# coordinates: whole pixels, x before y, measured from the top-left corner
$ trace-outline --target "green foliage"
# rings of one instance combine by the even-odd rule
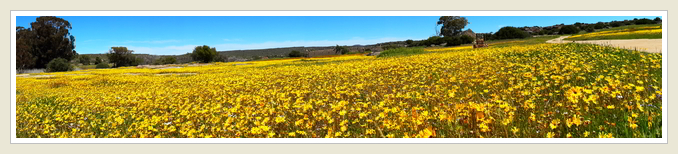
[[[599,22],[595,24],[594,27],[596,29],[602,29],[606,27],[606,24],[602,22]]]
[[[468,24],[470,24],[466,18],[465,17],[455,16],[441,16],[437,22],[437,25],[442,25],[439,35],[447,37],[454,36],[456,36],[462,32],[461,30]]]
[[[91,58],[89,56],[85,55],[80,55],[78,60],[79,60],[80,63],[84,65],[88,65],[90,64],[90,60]]]
[[[637,20],[636,20],[633,22],[637,25],[650,24],[652,24],[657,23],[655,21],[645,18]]]
[[[335,49],[334,47],[335,54],[346,54],[350,52],[351,51],[347,48],[349,47],[336,45]]]
[[[657,17],[653,20],[656,22],[661,22],[663,20],[659,17]]]
[[[303,53],[302,53],[299,51],[294,50],[292,51],[287,55],[290,57],[304,57],[307,55]]]
[[[50,16],[43,16],[36,18],[36,21],[31,23],[31,28],[17,27],[16,31],[17,35],[16,34],[17,42],[16,40],[17,52],[17,67],[22,68],[45,68],[47,63],[56,58],[62,58],[69,61],[74,58],[76,54],[75,47],[75,37],[70,34],[69,30],[72,28],[69,22],[61,18]]]
[[[417,48],[398,48],[386,50],[381,52],[377,57],[389,57],[400,56],[404,56],[418,54],[426,53],[426,51],[424,49],[420,47],[415,47]]]
[[[101,58],[99,57],[95,57],[95,62],[93,63],[98,64],[99,64],[103,62]]]
[[[137,59],[132,53],[134,52],[133,50],[129,50],[125,47],[111,47],[108,54],[107,55],[108,58],[110,63],[113,63],[113,67],[118,68],[116,67],[128,66],[132,66],[139,63]]]
[[[575,34],[579,33],[580,29],[575,26],[571,25],[567,25],[562,27],[561,27],[559,31],[559,34]]]
[[[45,65],[47,66],[46,71],[49,72],[58,72],[69,71],[73,70],[73,68],[67,60],[63,58],[56,58]]]
[[[443,43],[445,43],[445,41],[442,37],[438,36],[431,36],[433,37],[429,37],[426,41],[426,46],[435,45],[439,45]],[[452,35],[451,37],[453,37]]]
[[[408,46],[412,46],[414,42],[413,40],[409,39],[405,41]]]
[[[529,37],[529,34],[526,32],[518,28],[512,27],[503,27],[496,33],[495,34],[495,38],[500,39],[510,39],[521,38],[525,38]]]
[[[622,26],[622,23],[620,22],[611,22],[610,25],[612,27],[617,27]]]
[[[171,57],[165,57],[157,59],[154,63],[156,65],[173,64],[177,63],[177,61],[175,57],[169,56]]]
[[[587,27],[586,30],[588,32],[594,32],[595,31],[593,27]]]
[[[448,46],[457,46],[463,44],[461,38],[459,37],[444,37],[443,39],[445,42],[447,47]]]
[[[100,63],[96,65],[96,67],[97,69],[102,68],[110,68],[110,66],[106,63]]]
[[[210,48],[209,46],[205,45],[201,46],[196,46],[191,55],[194,61],[199,61],[204,63],[208,63],[214,61],[215,61],[218,56],[218,54],[216,50],[216,48]]]
[[[460,38],[462,44],[468,44],[474,42],[474,38],[470,36],[466,35],[462,35]]]

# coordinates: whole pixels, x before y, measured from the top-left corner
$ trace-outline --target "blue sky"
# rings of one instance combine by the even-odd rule
[[[425,39],[435,34],[435,24],[439,16],[328,16],[324,17],[312,16],[293,16],[287,17],[265,16],[256,17],[244,16],[217,17],[213,16],[154,16],[58,16],[72,23],[71,34],[76,37],[76,51],[81,54],[106,53],[112,46],[124,46],[138,53],[162,55],[175,55],[191,52],[195,46],[204,45],[216,47],[218,51],[300,46],[322,46],[368,44],[393,41]],[[466,16],[470,23],[465,29],[469,28],[476,32],[495,32],[500,28],[506,26],[548,26],[562,23],[571,24],[578,22],[587,23],[638,18],[656,18],[647,16],[553,16],[549,17],[537,16]],[[30,27],[30,23],[35,21],[35,16],[16,16],[17,26]]]

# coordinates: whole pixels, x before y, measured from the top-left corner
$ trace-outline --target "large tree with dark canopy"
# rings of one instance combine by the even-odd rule
[[[47,63],[53,59],[58,58],[63,58],[67,60],[73,59],[77,54],[75,50],[75,37],[68,32],[72,28],[70,23],[64,19],[52,16],[44,16],[36,18],[36,21],[31,23],[31,28],[27,29],[17,27],[17,34],[22,33],[21,36],[17,35],[17,37],[24,37],[26,38],[17,39],[17,47],[22,46],[21,50],[28,50],[30,54],[35,60],[34,67],[39,68],[45,68]],[[19,48],[17,48],[17,56],[19,56]],[[25,53],[20,53],[25,56],[30,55]]]
[[[461,33],[463,28],[468,24],[470,24],[466,18],[465,17],[455,16],[440,16],[439,21],[438,20],[437,25],[442,25],[439,36],[440,35],[441,35],[445,37],[451,36],[455,36]]]
[[[17,51],[16,57],[17,61],[16,68],[17,70],[21,70],[25,69],[32,68],[35,66],[36,59],[34,55],[33,57],[32,51],[33,49],[32,34],[30,30],[20,26],[16,26],[16,53]]]
[[[135,64],[136,60],[135,56],[131,53],[135,52],[133,50],[129,50],[125,47],[111,47],[107,56],[109,60],[109,62],[114,63],[113,67],[130,66]]]

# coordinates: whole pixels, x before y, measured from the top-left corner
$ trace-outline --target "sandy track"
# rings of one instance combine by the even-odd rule
[[[598,40],[576,41],[568,41],[563,39],[570,36],[561,36],[561,37],[547,41],[547,43],[569,43],[573,42],[578,43],[585,43],[602,45],[622,48],[647,52],[652,53],[661,53],[662,45],[662,39],[640,39],[618,40]]]

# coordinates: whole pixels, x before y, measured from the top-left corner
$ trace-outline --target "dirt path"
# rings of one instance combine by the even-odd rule
[[[598,40],[576,41],[568,41],[563,39],[570,36],[561,36],[561,37],[554,39],[546,41],[548,43],[568,43],[572,42],[579,43],[585,43],[602,45],[622,48],[647,52],[652,53],[661,53],[662,45],[662,39],[640,39],[618,40]]]

